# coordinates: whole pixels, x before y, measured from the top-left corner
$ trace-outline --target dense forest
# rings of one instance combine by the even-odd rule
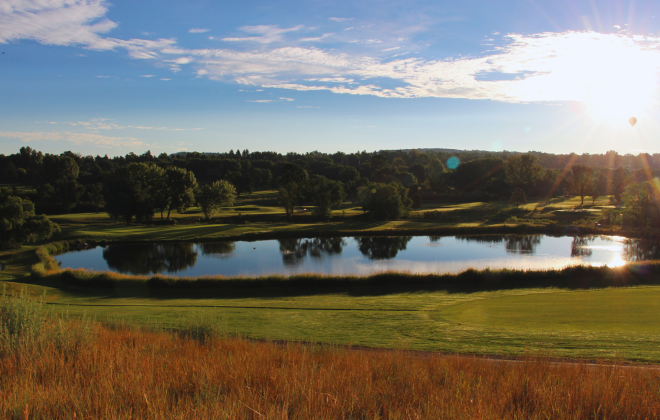
[[[394,218],[411,207],[419,207],[424,202],[461,201],[480,201],[511,198],[516,205],[528,197],[549,197],[561,195],[594,196],[613,195],[620,201],[628,184],[639,184],[653,178],[660,169],[660,154],[620,155],[612,150],[605,154],[559,155],[536,152],[529,153],[470,151],[455,152],[426,150],[390,151],[324,154],[316,151],[307,154],[239,151],[224,153],[185,153],[152,155],[150,151],[140,155],[132,153],[125,156],[84,156],[68,151],[58,155],[46,154],[24,146],[18,153],[0,157],[0,183],[11,186],[27,186],[31,188],[3,189],[2,196],[21,196],[34,202],[37,214],[48,214],[105,210],[116,218],[128,221],[150,219],[157,213],[169,215],[172,209],[183,211],[194,204],[201,205],[207,199],[207,219],[212,216],[214,206],[231,201],[243,193],[267,189],[279,190],[281,204],[289,214],[295,205],[307,202],[319,206],[318,215],[329,215],[329,209],[347,199],[361,205],[381,218]],[[393,198],[402,209],[389,213],[384,202]],[[125,205],[130,199],[134,201],[129,211]],[[223,198],[213,201],[219,193]]]

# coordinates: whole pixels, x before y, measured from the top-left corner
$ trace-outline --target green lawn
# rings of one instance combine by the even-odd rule
[[[454,306],[442,312],[442,316],[453,321],[478,326],[484,328],[505,328],[535,331],[614,332],[636,334],[660,334],[660,288],[630,288],[628,289],[612,289],[546,294],[535,294],[519,296],[510,296],[493,299],[478,300]]]
[[[52,310],[75,316],[88,315],[105,322],[125,322],[174,329],[200,316],[214,320],[226,333],[258,338],[296,340],[381,347],[398,347],[454,353],[511,355],[540,354],[559,357],[626,359],[660,362],[660,319],[659,315],[660,287],[638,287],[617,289],[567,290],[552,288],[525,288],[489,291],[458,287],[433,290],[414,290],[403,285],[383,287],[357,285],[348,291],[329,288],[241,288],[183,291],[125,290],[59,289],[32,283],[29,290],[36,296],[47,290],[46,300]],[[12,291],[20,290],[21,284],[13,283]]]

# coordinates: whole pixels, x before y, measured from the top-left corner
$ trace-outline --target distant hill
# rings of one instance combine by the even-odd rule
[[[421,153],[431,152],[454,153],[472,152],[489,153],[498,153],[504,151],[497,151],[475,150],[456,149],[438,148],[418,148],[414,149],[384,149],[380,151],[394,152],[395,151],[412,152],[410,151],[415,150]]]

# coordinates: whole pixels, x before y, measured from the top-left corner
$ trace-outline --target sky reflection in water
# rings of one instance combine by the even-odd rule
[[[157,273],[184,276],[225,275],[230,276],[241,275],[250,276],[275,273],[289,274],[308,272],[328,274],[366,274],[389,270],[408,271],[418,273],[445,273],[460,272],[469,268],[482,269],[487,268],[538,269],[559,268],[579,264],[619,266],[626,262],[658,259],[660,252],[657,242],[608,236],[556,237],[541,235],[484,235],[475,236],[438,237],[434,236],[359,237],[267,240],[267,241],[195,243],[188,242],[117,245],[71,252],[57,257],[63,267],[118,271],[122,273],[147,275]]]

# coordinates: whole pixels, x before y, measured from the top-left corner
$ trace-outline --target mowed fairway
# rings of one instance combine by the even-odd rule
[[[486,291],[459,289],[412,291],[403,287],[391,288],[362,287],[356,285],[350,290],[309,288],[235,289],[198,290],[187,292],[165,293],[152,290],[63,290],[48,288],[47,300],[53,310],[76,316],[86,314],[100,321],[133,323],[174,330],[186,325],[192,319],[204,319],[215,324],[227,334],[262,339],[309,341],[336,344],[473,354],[488,354],[504,356],[539,355],[559,357],[620,359],[660,362],[660,287],[639,287],[622,289],[566,290],[551,288],[538,288]],[[31,286],[32,293],[41,293],[42,286]]]
[[[500,327],[546,331],[578,331],[640,333],[660,333],[660,288],[632,288],[630,289],[611,289],[501,297],[494,299],[484,299],[454,306],[442,312],[445,317],[457,322],[492,328]]]

